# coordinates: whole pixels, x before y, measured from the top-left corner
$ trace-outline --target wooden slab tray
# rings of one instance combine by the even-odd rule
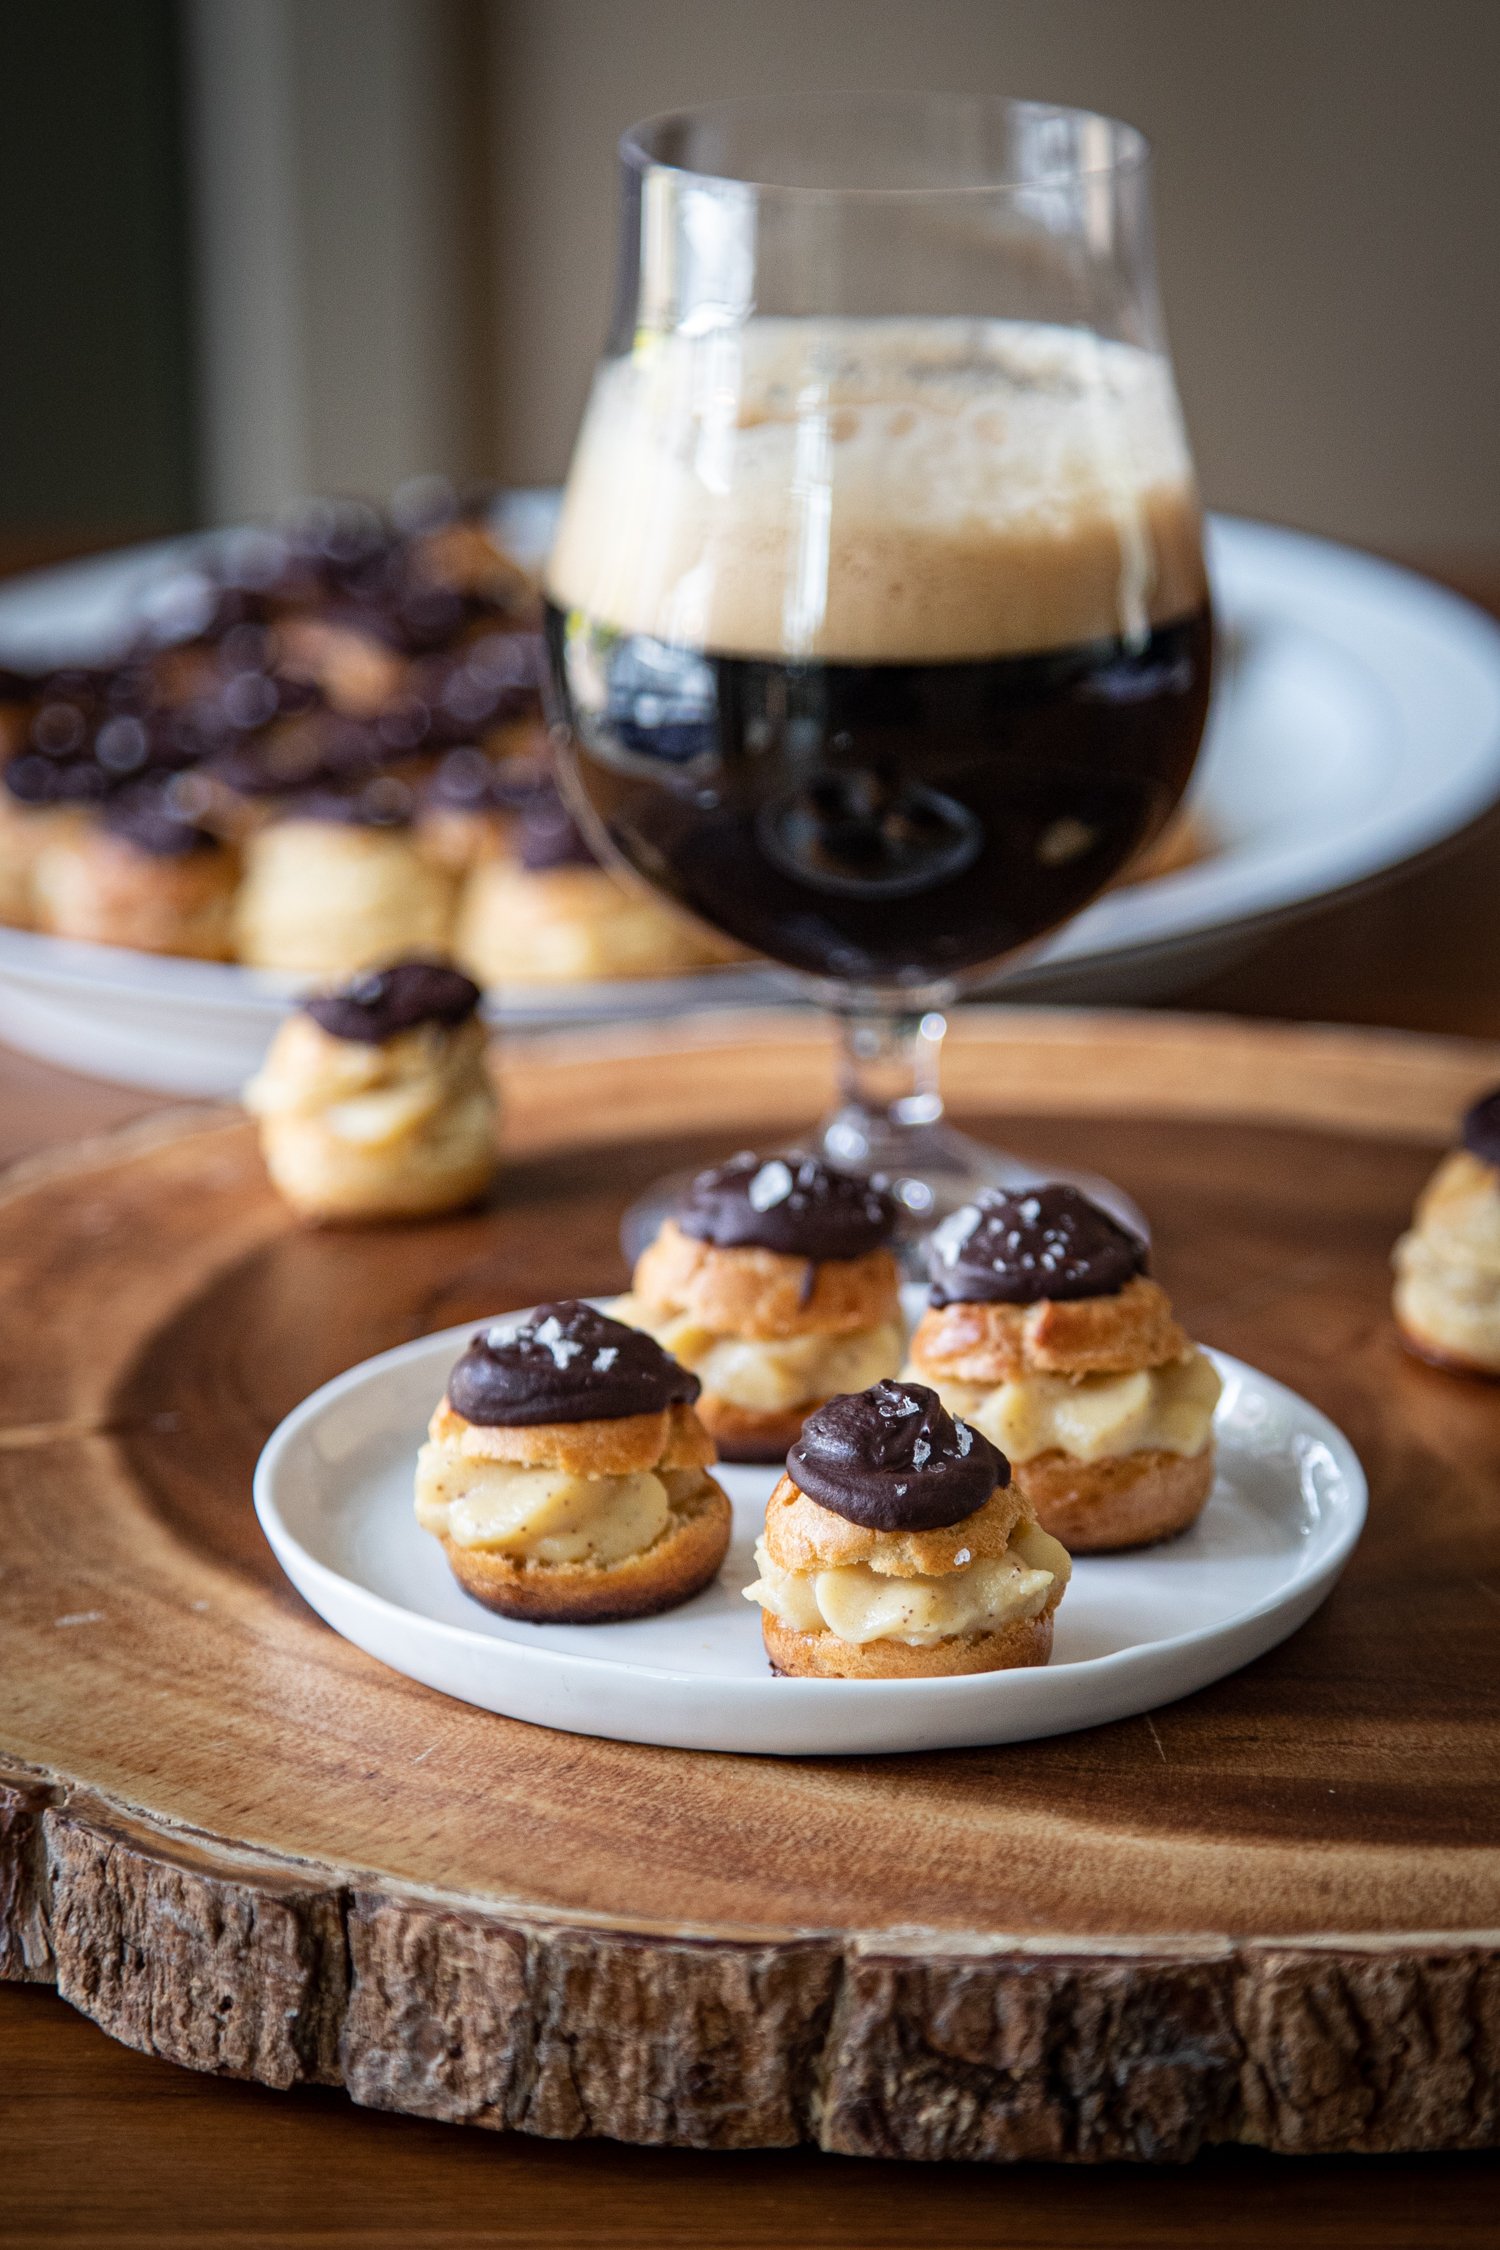
[[[46,1979],[117,2038],[189,2066],[284,2085],[341,2082],[359,2103],[534,2132],[725,2148],[790,2143],[909,2157],[1180,2159],[1224,2139],[1301,2152],[1486,2146],[1500,2123],[1500,1393],[1407,1362],[1387,1323],[1388,1251],[1459,1105],[1500,1075],[1500,1050],[1463,1043],[1162,1018],[975,1014],[955,1044],[950,1077],[959,1111],[1035,1154],[1109,1167],[1156,1218],[1159,1268],[1194,1332],[1305,1390],[1350,1432],[1372,1476],[1372,1521],[1344,1582],[1307,1628],[1238,1677],[1150,1717],[1025,1747],[904,1758],[789,1762],[694,1755],[569,1737],[483,1715],[387,1673],[321,1625],[280,1578],[250,1513],[251,1464],[274,1421],[334,1371],[408,1336],[548,1295],[618,1286],[617,1215],[658,1171],[804,1126],[826,1095],[827,1046],[805,1018],[682,1027],[649,1055],[590,1042],[513,1051],[506,1061],[512,1161],[491,1210],[434,1226],[336,1232],[299,1229],[267,1191],[247,1126],[221,1113],[131,1133],[13,1177],[0,1217],[0,1958],[9,1976]]]

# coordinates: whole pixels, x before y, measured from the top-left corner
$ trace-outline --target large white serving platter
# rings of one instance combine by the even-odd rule
[[[458,1589],[437,1542],[418,1528],[413,1513],[414,1456],[472,1324],[418,1340],[363,1363],[312,1394],[276,1430],[256,1467],[255,1506],[277,1559],[301,1594],[338,1632],[394,1670],[485,1710],[575,1733],[699,1750],[771,1754],[868,1754],[1025,1741],[1124,1718],[1189,1694],[1237,1669],[1290,1635],[1329,1593],[1365,1521],[1366,1482],[1351,1445],[1331,1421],[1298,1395],[1235,1359],[1213,1354],[1226,1384],[1217,1425],[1218,1481],[1198,1525],[1179,1539],[1134,1555],[1081,1559],[1057,1614],[1054,1659],[1047,1668],[955,1678],[851,1682],[776,1678],[768,1671],[757,1609],[742,1598],[775,1469],[727,1468],[718,1471],[734,1505],[734,1543],[717,1582],[692,1602],[662,1617],[598,1627],[534,1626],[495,1617]]]
[[[1276,528],[1218,518],[1211,527],[1211,564],[1226,653],[1193,797],[1215,850],[1199,865],[1109,894],[987,989],[1006,997],[1074,1002],[1155,998],[1234,959],[1271,920],[1402,863],[1463,827],[1500,796],[1500,630],[1476,610],[1426,581],[1352,550]],[[0,1037],[70,1066],[170,1092],[231,1092],[251,1073],[297,982],[229,965],[175,961],[0,929]],[[0,591],[0,661],[43,662],[81,651],[107,652],[177,543],[114,555],[17,581]],[[491,1014],[511,1025],[620,1020],[786,996],[775,971],[735,967],[679,979],[503,989],[492,996]],[[529,555],[546,548],[555,497],[511,494],[500,512],[509,536]]]

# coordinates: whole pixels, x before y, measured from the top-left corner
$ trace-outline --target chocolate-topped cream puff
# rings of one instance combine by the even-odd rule
[[[933,1390],[915,1383],[882,1381],[856,1395],[836,1397],[808,1419],[768,1505],[764,1532],[754,1551],[760,1575],[744,1596],[761,1606],[764,1641],[774,1670],[787,1675],[844,1678],[889,1678],[980,1672],[1045,1664],[1051,1653],[1054,1611],[1070,1576],[1070,1558],[1058,1540],[1041,1530],[1002,1453],[981,1432],[949,1413]]]
[[[420,1525],[440,1540],[457,1581],[471,1596],[506,1616],[546,1623],[603,1623],[661,1612],[687,1601],[713,1579],[728,1551],[731,1505],[709,1471],[716,1452],[694,1409],[698,1382],[647,1335],[573,1299],[479,1329],[455,1366],[418,1458],[415,1509]]]
[[[409,1218],[463,1207],[485,1192],[498,1160],[496,1102],[485,1064],[485,1033],[476,1013],[481,994],[469,979],[441,963],[417,959],[362,975],[341,987],[312,997],[280,1026],[261,1070],[245,1091],[246,1106],[260,1119],[262,1153],[275,1186],[300,1213],[323,1219]]]
[[[747,1152],[699,1174],[636,1264],[631,1293],[616,1304],[619,1316],[649,1331],[704,1383],[699,1412],[728,1460],[779,1461],[813,1409],[839,1392],[858,1390],[900,1368],[904,1341],[897,1265],[889,1246],[898,1216],[893,1198],[869,1179],[833,1170],[816,1156],[793,1152],[763,1160]]]
[[[1076,1553],[1132,1548],[1186,1530],[1202,1510],[1214,1482],[1213,1417],[1222,1386],[1217,1371],[1177,1325],[1167,1294],[1147,1275],[1147,1246],[1074,1187],[1055,1184],[1022,1191],[987,1190],[936,1229],[930,1246],[931,1298],[911,1342],[909,1370],[1003,1449],[1040,1524]]]
[[[236,948],[242,961],[270,969],[345,974],[410,951],[446,951],[453,908],[453,880],[419,853],[411,828],[412,797],[404,784],[388,775],[351,790],[318,789],[290,802],[279,817],[248,838],[244,880],[236,905]]]
[[[232,957],[231,912],[238,875],[236,855],[204,825],[179,813],[163,791],[124,795],[106,803],[100,817],[57,834],[38,851],[34,873],[35,925],[49,934],[174,956],[223,961]]]
[[[1404,1341],[1416,1355],[1461,1373],[1500,1377],[1500,1091],[1499,1087],[1474,1103],[1462,1120],[1461,1146],[1445,1155],[1417,1200],[1412,1227],[1395,1245],[1393,1310]]]
[[[94,803],[68,787],[87,773],[55,764],[39,753],[25,752],[9,761],[0,774],[0,923],[14,927],[32,927],[37,921],[36,870],[41,855],[48,845],[84,829]]]

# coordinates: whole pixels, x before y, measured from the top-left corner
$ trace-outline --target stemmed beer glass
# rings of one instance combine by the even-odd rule
[[[834,1163],[888,1172],[922,1224],[1019,1166],[944,1123],[936,1076],[943,1012],[965,983],[1027,947],[1090,901],[1161,829],[1188,782],[1206,715],[1212,642],[1199,506],[1156,297],[1146,144],[1129,126],[1075,110],[984,97],[873,95],[749,100],[651,120],[624,136],[620,277],[615,319],[577,441],[547,580],[547,626],[566,784],[600,845],[704,922],[795,972],[836,1011],[842,1034],[841,1102],[821,1134]]]

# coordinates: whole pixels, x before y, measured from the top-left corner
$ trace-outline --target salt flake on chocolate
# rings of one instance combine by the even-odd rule
[[[793,1192],[794,1180],[790,1170],[783,1160],[773,1159],[760,1167],[748,1186],[747,1197],[752,1208],[758,1212],[764,1212],[784,1202]]]
[[[557,1367],[564,1370],[585,1348],[582,1344],[565,1336],[556,1316],[551,1316],[535,1329],[535,1340],[549,1351]]]

